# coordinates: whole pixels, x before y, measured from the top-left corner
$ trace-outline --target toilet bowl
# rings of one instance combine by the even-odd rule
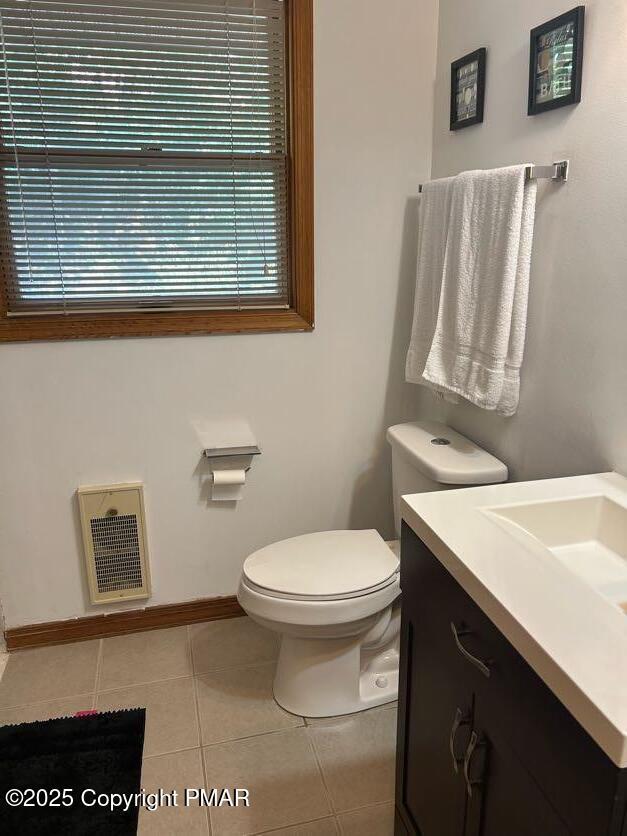
[[[287,711],[304,716],[317,717],[351,713],[395,699],[398,686],[399,580],[399,559],[375,530],[321,532],[289,539],[260,550],[245,562],[237,597],[242,607],[256,622],[281,634],[281,645],[274,683],[274,697]]]
[[[255,552],[244,563],[238,591],[238,602],[254,621],[282,636],[273,688],[275,699],[284,709],[301,716],[322,717],[353,713],[397,699],[400,620],[400,569],[397,544],[388,545],[375,530],[341,531],[310,533],[274,543]],[[387,437],[391,445],[396,529],[400,531],[400,501],[403,494],[501,482],[507,479],[507,468],[500,461],[445,425],[432,422],[415,422],[389,428]]]

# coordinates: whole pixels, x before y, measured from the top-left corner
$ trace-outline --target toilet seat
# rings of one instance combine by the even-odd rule
[[[243,569],[244,580],[249,589],[268,597],[298,601],[335,601],[356,598],[374,593],[391,585],[398,579],[399,559],[375,530],[318,532],[287,539],[258,550],[245,561]]]
[[[398,575],[398,570],[383,582],[375,586],[348,594],[322,595],[313,596],[309,595],[284,593],[271,590],[257,585],[246,577],[245,582],[248,588],[260,594],[273,598],[292,601],[339,601],[348,600],[368,595],[383,589],[393,584]]]
[[[259,623],[267,627],[272,623],[280,623],[282,632],[301,633],[302,629],[314,628],[320,634],[344,635],[346,625],[357,625],[370,621],[396,600],[400,594],[400,573],[395,573],[392,577],[391,582],[378,590],[350,598],[339,598],[334,600],[279,597],[271,594],[266,590],[254,590],[243,575],[240,579],[237,596],[242,608]]]

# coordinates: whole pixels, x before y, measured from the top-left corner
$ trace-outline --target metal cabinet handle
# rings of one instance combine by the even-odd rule
[[[455,744],[457,732],[461,726],[470,725],[471,719],[469,715],[465,715],[460,708],[457,708],[454,717],[449,738],[449,748],[452,760],[453,769],[455,773],[458,773],[460,764],[462,764],[464,757],[457,756],[455,752]]]
[[[460,640],[460,636],[468,635],[471,631],[462,629],[458,630],[452,621],[450,624],[457,648],[467,660],[477,667],[485,677],[489,678],[490,674],[489,661],[484,661],[471,654],[463,645]]]
[[[466,788],[468,797],[472,797],[473,789],[472,791],[473,786],[481,785],[483,782],[483,778],[477,779],[471,779],[469,774],[470,770],[471,761],[476,748],[486,747],[486,740],[480,740],[475,731],[473,731],[464,757],[463,766],[463,772],[466,784]]]

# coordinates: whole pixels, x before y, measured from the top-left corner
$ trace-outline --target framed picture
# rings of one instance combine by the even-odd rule
[[[531,30],[528,114],[532,115],[579,102],[581,98],[583,55],[585,6],[579,6]]]
[[[451,66],[450,130],[456,130],[483,122],[486,72],[486,48],[481,48],[450,64]]]

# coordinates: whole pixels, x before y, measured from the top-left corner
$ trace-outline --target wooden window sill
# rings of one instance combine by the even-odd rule
[[[281,332],[313,331],[313,317],[304,315],[294,309],[279,310],[203,311],[194,312],[186,311],[151,312],[108,314],[81,314],[33,316],[6,318],[0,321],[0,342],[65,340],[188,335],[204,335]]]

